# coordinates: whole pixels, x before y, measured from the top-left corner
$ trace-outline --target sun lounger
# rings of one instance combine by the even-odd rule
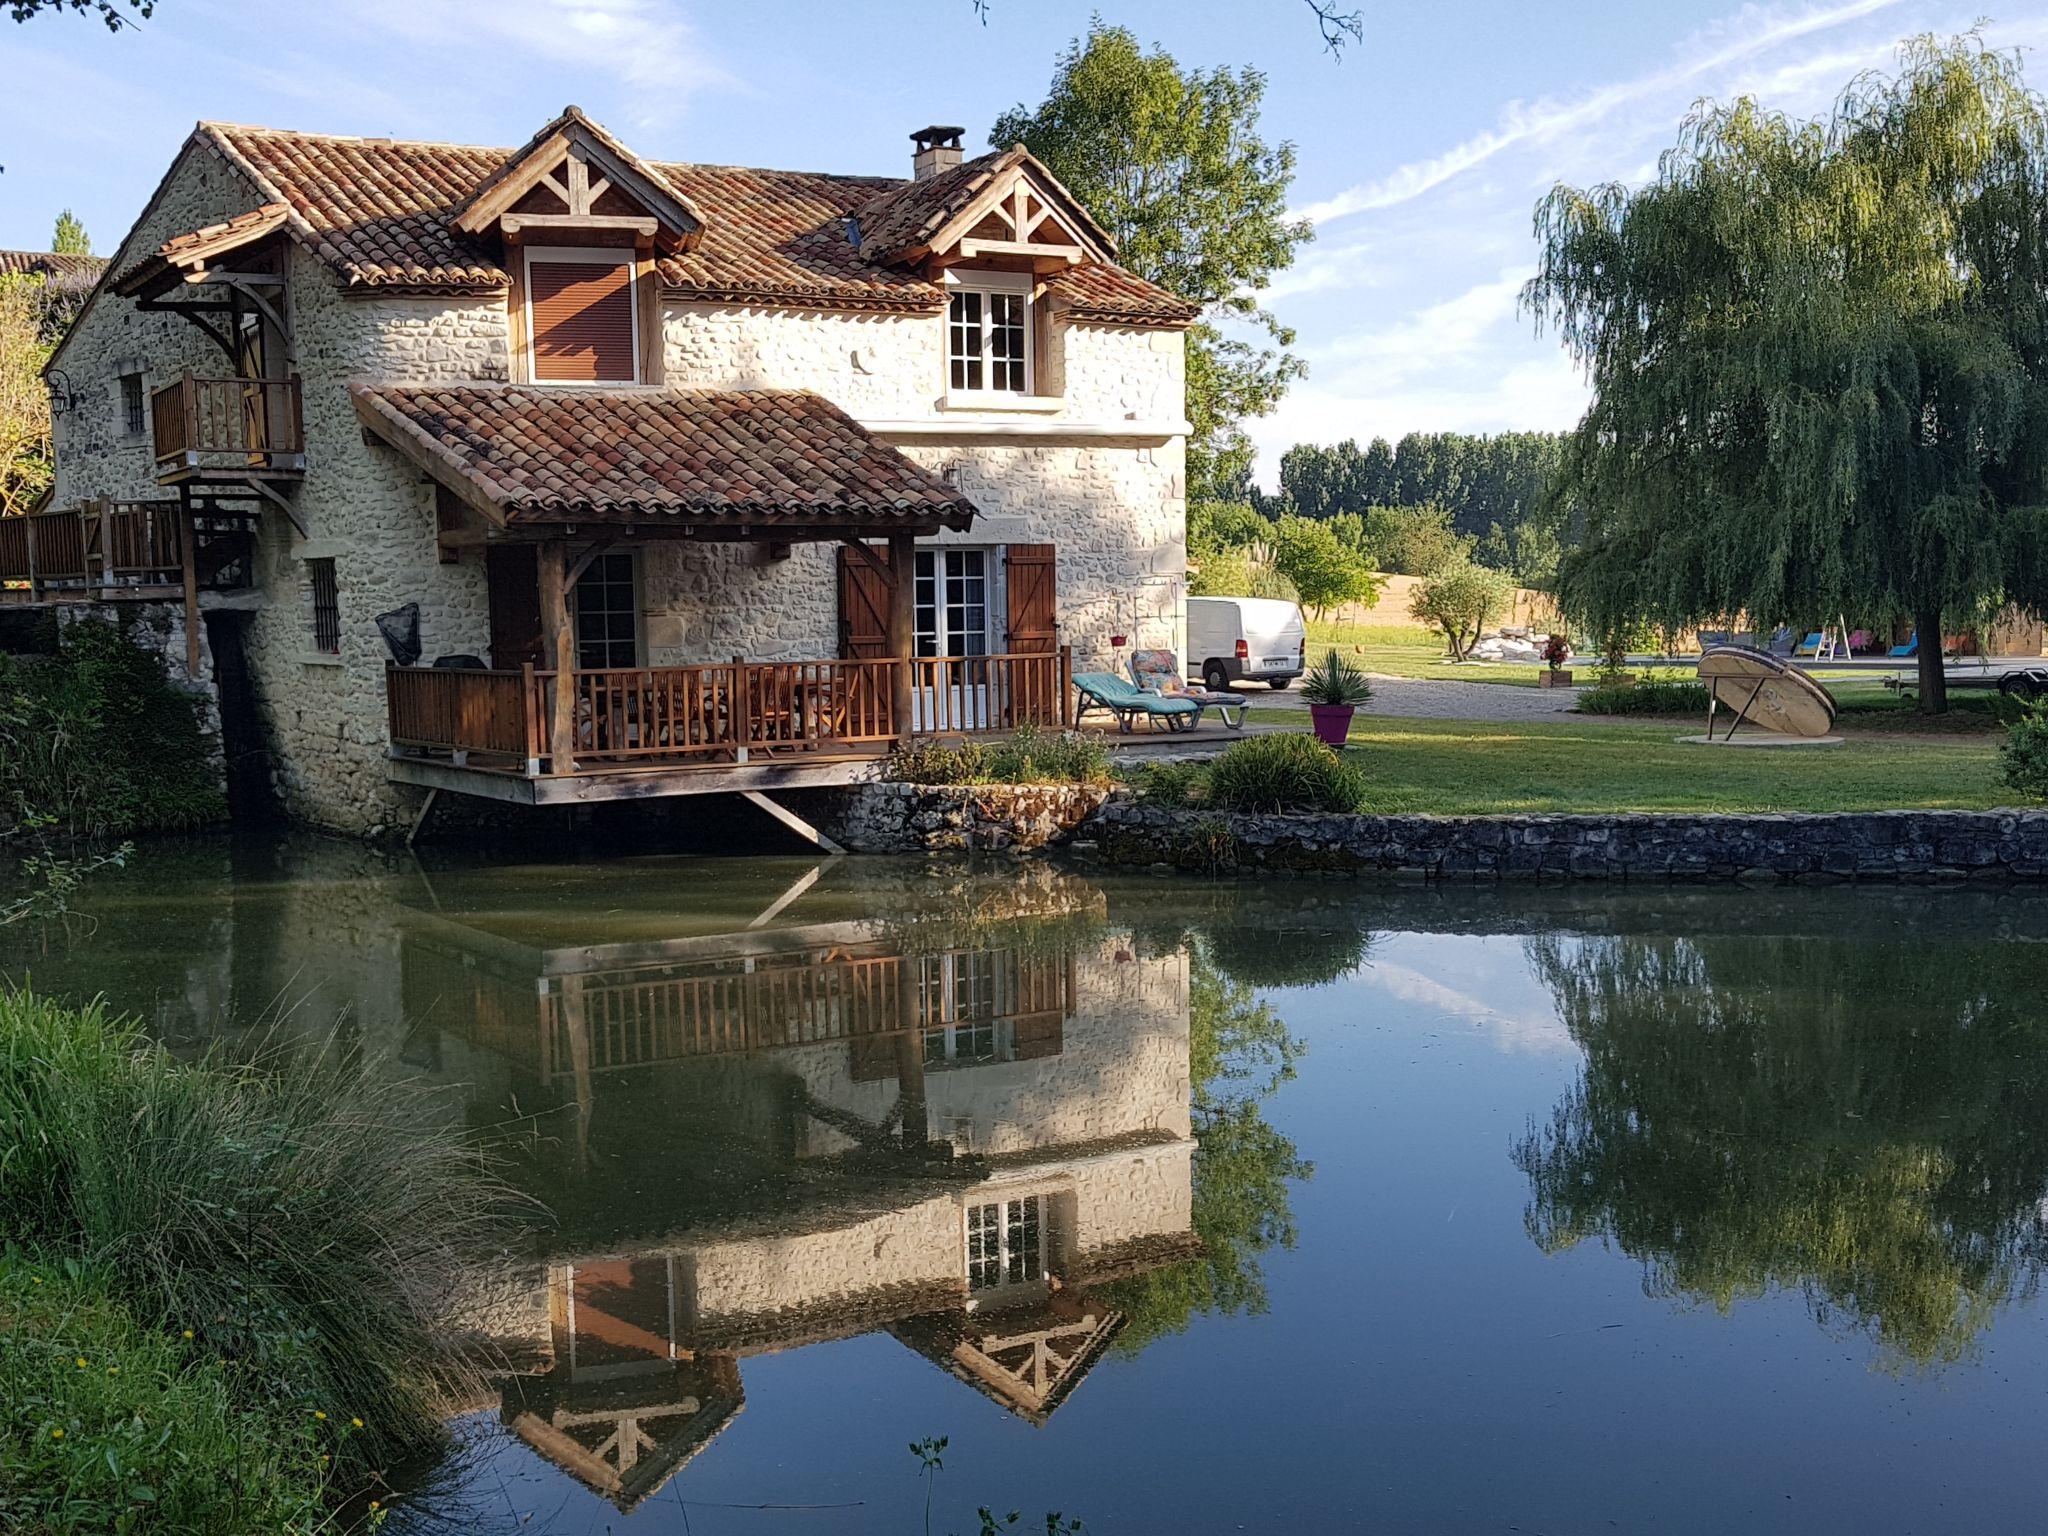
[[[1073,683],[1080,698],[1076,721],[1093,709],[1107,710],[1114,716],[1121,732],[1128,733],[1136,719],[1164,720],[1171,730],[1191,730],[1199,722],[1202,706],[1191,699],[1170,697],[1142,690],[1129,681],[1110,673],[1085,673],[1074,676]]]
[[[1917,631],[1910,633],[1908,639],[1904,644],[1891,648],[1887,655],[1892,659],[1905,659],[1917,657]]]
[[[1824,643],[1825,637],[1821,630],[1810,633],[1795,646],[1793,655],[1798,656],[1817,656]]]
[[[1197,704],[1202,712],[1213,710],[1231,729],[1242,729],[1247,699],[1239,694],[1194,687],[1185,682],[1176,654],[1169,650],[1137,650],[1132,655],[1130,664],[1133,680],[1140,689],[1168,698],[1186,698]]]

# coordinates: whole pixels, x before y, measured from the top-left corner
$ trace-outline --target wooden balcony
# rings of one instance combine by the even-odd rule
[[[117,501],[109,499],[0,520],[0,598],[14,602],[65,602],[95,600],[159,600],[182,593],[185,582],[185,527],[180,504],[175,500]],[[252,538],[245,522],[211,514],[195,520],[193,590],[227,590],[249,585]]]
[[[558,674],[529,667],[520,671],[389,668],[387,702],[394,779],[528,803],[556,803],[847,781],[905,737],[957,737],[1008,732],[1028,723],[1056,729],[1072,724],[1070,653],[1048,653],[936,658],[753,662],[571,672],[575,760],[557,764],[549,751]],[[896,669],[910,669],[910,718],[897,719]]]
[[[263,479],[297,479],[305,473],[305,444],[300,379],[296,376],[279,380],[195,376],[188,372],[175,382],[154,392],[150,402],[158,483]]]

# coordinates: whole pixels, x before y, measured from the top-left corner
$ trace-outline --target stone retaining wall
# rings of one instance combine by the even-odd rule
[[[1077,833],[1072,850],[1103,864],[1220,873],[1339,874],[1390,872],[1445,879],[1610,880],[1738,880],[1811,883],[1846,881],[1997,882],[2048,879],[2048,811],[1914,811],[1788,815],[1260,816],[1155,808],[1121,801],[1108,804]]]
[[[1064,841],[1117,792],[1107,787],[1072,785],[931,786],[880,781],[820,792],[802,809],[833,839],[855,853],[890,853],[956,850],[1035,851]]]

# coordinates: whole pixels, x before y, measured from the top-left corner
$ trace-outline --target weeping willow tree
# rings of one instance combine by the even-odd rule
[[[1558,596],[1572,617],[1603,633],[1646,621],[1667,631],[1734,614],[1806,627],[1837,611],[1916,624],[1922,709],[1947,707],[1939,635],[2009,602],[2048,607],[2048,119],[2016,60],[1969,37],[1908,43],[1897,76],[1863,75],[1848,87],[1825,122],[1798,122],[1746,100],[1697,108],[1645,187],[1556,188],[1537,210],[1541,259],[1523,301],[1585,368],[1596,392],[1551,488],[1584,508],[1586,537],[1560,566]]]
[[[1708,1303],[1723,1311],[1777,1290],[1802,1297],[1821,1326],[1869,1338],[1886,1364],[1926,1368],[1966,1358],[1999,1310],[2036,1293],[2048,1256],[2048,1033],[2039,1011],[2040,960],[2029,944],[1945,937],[1906,944],[1889,935],[1835,938],[1722,935],[1696,938],[1531,939],[1526,950],[1586,1060],[1579,1081],[1513,1150],[1529,1181],[1528,1233],[1547,1253],[1604,1240],[1639,1261],[1648,1295]]]

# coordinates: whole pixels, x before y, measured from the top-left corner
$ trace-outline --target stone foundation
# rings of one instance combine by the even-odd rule
[[[1073,851],[1103,864],[1223,874],[1359,874],[1385,872],[1449,880],[1734,880],[1820,884],[1854,880],[1926,883],[2036,881],[2048,878],[2048,811],[1912,811],[1794,815],[1262,816],[1157,808],[1121,801],[1105,805],[1075,836]]]
[[[1106,786],[1058,785],[931,786],[882,781],[818,792],[801,807],[827,834],[850,851],[862,853],[987,850],[1036,851],[1065,842],[1082,823],[1103,807],[1116,791]]]

